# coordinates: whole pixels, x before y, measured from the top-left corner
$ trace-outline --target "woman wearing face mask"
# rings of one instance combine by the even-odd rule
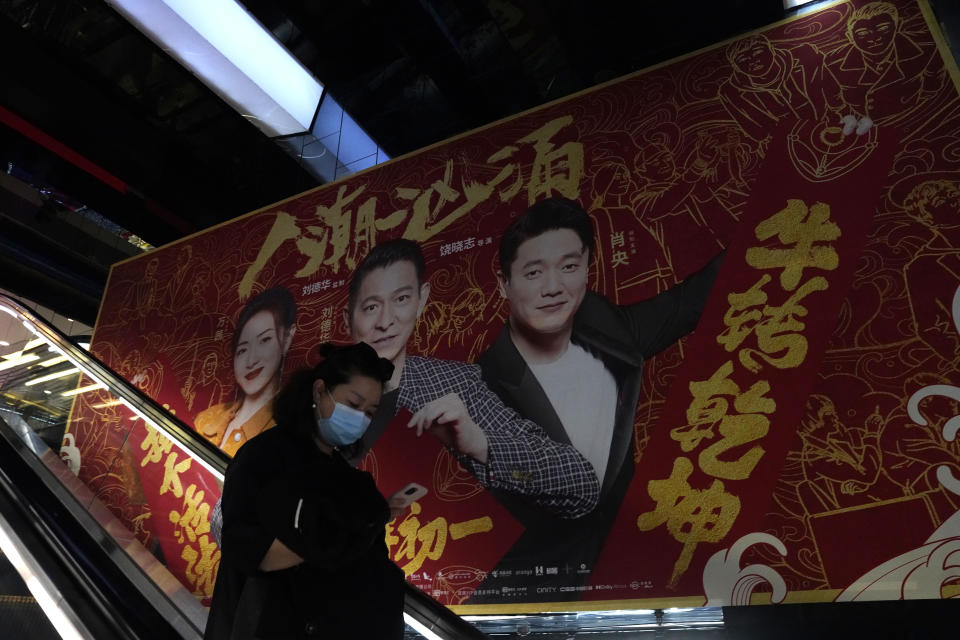
[[[227,469],[222,497],[222,554],[205,636],[208,640],[321,637],[383,640],[403,638],[403,573],[390,561],[384,539],[390,508],[369,474],[351,467],[342,453],[360,440],[379,404],[385,381],[391,377],[393,366],[365,342],[348,346],[322,345],[323,360],[316,367],[296,372],[274,400],[276,427],[257,436],[239,450]]]
[[[279,387],[283,363],[294,334],[297,309],[292,295],[284,287],[273,287],[262,292],[250,300],[240,312],[233,338],[233,366],[236,385],[236,397],[233,401],[212,406],[200,412],[194,421],[198,432],[229,455],[233,456],[246,441],[274,425],[270,402],[276,394]]]

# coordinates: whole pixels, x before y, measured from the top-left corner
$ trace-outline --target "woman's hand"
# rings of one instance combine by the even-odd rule
[[[393,496],[388,501],[390,512],[390,519],[393,520],[398,518],[406,512],[408,505],[402,496]]]
[[[260,570],[266,572],[282,570],[298,565],[304,562],[304,558],[299,555],[278,539],[274,539],[261,561],[259,565]]]

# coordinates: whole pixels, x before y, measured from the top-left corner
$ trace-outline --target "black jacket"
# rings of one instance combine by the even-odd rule
[[[598,505],[592,513],[576,520],[564,520],[507,494],[498,496],[527,529],[498,565],[498,571],[541,566],[545,568],[539,579],[535,573],[533,587],[581,584],[585,581],[604,543],[633,475],[634,421],[642,385],[643,362],[671,345],[696,327],[722,261],[722,252],[699,271],[665,292],[631,305],[618,306],[599,294],[587,292],[574,318],[572,341],[600,359],[616,380],[618,395],[612,439]],[[570,444],[570,439],[546,394],[515,346],[506,325],[494,343],[478,360],[486,383],[506,404],[537,424],[552,438]],[[527,592],[524,596],[527,601],[551,601],[576,597],[574,592],[562,593],[548,589],[540,594]],[[492,587],[498,580],[489,579],[481,589]],[[556,573],[547,574],[546,567],[557,567]],[[510,580],[499,580],[504,584],[516,584]]]
[[[342,637],[377,640],[403,637],[404,574],[389,560],[383,529],[390,511],[369,474],[352,468],[337,454],[325,455],[315,445],[278,425],[252,439],[239,450],[227,470],[222,498],[223,526],[220,564],[205,639]],[[308,560],[288,570],[260,572],[259,564],[275,537]]]

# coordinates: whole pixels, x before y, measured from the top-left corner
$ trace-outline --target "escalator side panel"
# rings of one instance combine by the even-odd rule
[[[34,502],[33,496],[20,501],[31,506],[32,517],[51,541],[61,562],[71,562],[73,580],[96,595],[107,613],[118,603],[123,604],[119,617],[131,616],[134,623],[140,624],[148,635],[129,635],[123,637],[197,638],[205,624],[206,612],[198,596],[212,589],[218,549],[209,539],[209,508],[217,500],[228,457],[119,374],[73,343],[57,329],[18,302],[0,294],[0,309],[16,317],[84,372],[73,386],[83,389],[85,376],[109,389],[110,395],[95,389],[76,403],[93,411],[71,411],[60,452],[48,451],[33,459],[32,471],[61,479],[42,486],[48,492],[59,486],[57,497]],[[445,607],[407,583],[405,615],[444,640],[485,636]],[[199,542],[201,552],[191,557],[176,546],[174,553],[150,553],[137,531],[137,517],[148,515],[174,525],[171,536]],[[130,490],[135,476],[139,483],[151,482],[155,485],[145,494],[165,497],[167,503],[145,505],[140,513],[124,512],[113,497]],[[95,473],[74,475],[82,470],[85,447],[77,438],[81,429],[102,441],[103,456]],[[125,604],[130,593],[142,595],[153,590],[153,614],[143,614]],[[166,565],[172,557],[183,563],[181,573],[193,574],[194,580],[177,579]],[[31,449],[10,432],[22,468]],[[91,538],[74,539],[79,529],[100,532]],[[144,619],[159,618],[156,624],[141,625]],[[149,635],[158,629],[164,630],[160,636]],[[0,421],[0,431],[10,430]],[[29,473],[23,480],[30,487]],[[78,528],[77,518],[86,522]],[[114,408],[97,416],[97,411]]]
[[[15,531],[27,541],[23,545],[39,558],[43,569],[84,622],[91,626],[95,638],[198,638],[201,625],[185,621],[127,554],[93,519],[56,480],[43,463],[24,447],[5,423],[0,422],[0,507]],[[50,462],[63,463],[54,457]]]

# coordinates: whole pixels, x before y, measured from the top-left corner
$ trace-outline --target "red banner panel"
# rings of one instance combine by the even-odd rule
[[[317,363],[319,343],[364,340],[398,369],[353,462],[372,473],[385,496],[415,483],[416,500],[384,531],[391,556],[413,583],[461,613],[953,596],[960,591],[953,556],[960,548],[960,373],[960,105],[957,78],[925,1],[841,2],[506,120],[297,196],[114,266],[93,337],[92,351],[230,455],[274,423],[269,404],[292,370]],[[208,524],[220,490],[215,480],[128,411],[90,393],[80,394],[65,448],[94,492],[200,598],[211,594],[220,556]]]
[[[737,540],[759,528],[771,500],[770,489],[782,469],[845,293],[849,286],[897,142],[894,130],[875,129],[864,136],[843,136],[843,131],[802,121],[778,127],[739,226],[730,243],[715,289],[729,293],[712,297],[687,345],[690,354],[678,369],[663,411],[644,452],[644,471],[651,478],[646,485],[634,484],[594,571],[591,583],[622,582],[625,569],[635,579],[688,593],[715,576],[689,572],[690,566],[703,566],[696,553],[702,543]],[[645,531],[643,549],[626,557],[614,550],[627,548]],[[619,591],[603,589],[592,594],[617,597]],[[833,177],[822,182],[817,173],[826,170]]]
[[[429,437],[411,448],[409,429],[405,426],[413,414],[402,410],[376,442],[375,448],[364,459],[362,468],[371,472],[385,495],[391,495],[413,482],[428,489],[426,495],[416,501],[404,516],[387,525],[387,540],[393,558],[416,586],[436,598],[452,604],[460,604],[473,594],[485,576],[516,541],[523,529],[507,510],[467,472],[437,439]]]

